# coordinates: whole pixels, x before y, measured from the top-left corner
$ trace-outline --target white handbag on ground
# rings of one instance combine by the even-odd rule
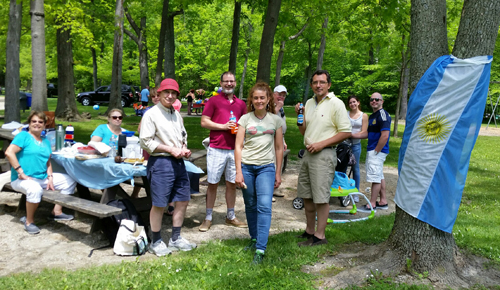
[[[148,245],[146,232],[143,226],[138,225],[134,221],[126,219],[122,219],[116,238],[114,245],[113,250],[116,255],[126,256],[137,255],[143,255],[147,250],[147,245]]]

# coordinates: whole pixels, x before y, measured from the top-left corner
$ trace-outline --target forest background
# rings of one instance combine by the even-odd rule
[[[385,99],[384,107],[391,113],[396,112],[397,98],[401,95],[402,117],[404,118],[407,100],[409,64],[410,1],[361,1],[355,0],[325,1],[313,0],[309,1],[283,1],[279,12],[278,23],[274,39],[269,82],[271,86],[282,84],[286,86],[289,93],[286,104],[293,104],[311,96],[308,80],[312,72],[319,67],[328,70],[332,76],[332,91],[344,101],[351,93],[362,97],[365,110],[369,108],[367,99],[375,91],[382,93]],[[154,87],[158,60],[163,6],[167,1],[170,16],[173,20],[175,35],[174,72],[183,96],[191,89],[202,88],[210,92],[219,84],[220,74],[228,69],[235,5],[241,5],[236,64],[237,95],[244,97],[256,80],[260,46],[268,1],[241,1],[143,0],[139,1],[124,1],[125,12],[129,17],[123,21],[125,32],[123,46],[122,83],[144,87],[145,82]],[[61,26],[57,20],[64,19],[65,25],[69,28],[73,47],[73,57],[75,96],[78,92],[94,90],[97,86],[110,84],[112,76],[115,1],[97,0],[46,0],[44,4],[45,18],[45,40],[47,83],[58,83],[56,31]],[[31,91],[32,69],[30,7],[25,0],[22,20],[20,54],[20,78],[22,90]],[[451,51],[458,28],[463,1],[447,1],[448,44]],[[147,74],[141,78],[140,67],[140,51],[134,38],[137,26],[140,28],[147,55]],[[500,52],[500,40],[496,41],[491,82],[500,81],[499,65],[496,60]],[[0,51],[6,51],[8,21],[0,22]],[[6,54],[0,54],[0,86],[5,87]],[[9,0],[0,0],[0,15],[7,21],[9,12]],[[496,98],[500,89],[498,84],[493,83],[490,87],[490,93]],[[96,66],[97,76],[93,76],[94,62]],[[325,53],[321,58],[323,40]],[[407,89],[401,93],[400,87]],[[492,111],[487,104],[487,111]]]

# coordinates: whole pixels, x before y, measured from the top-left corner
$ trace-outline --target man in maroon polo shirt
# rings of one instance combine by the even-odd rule
[[[226,191],[225,195],[227,207],[226,225],[245,228],[247,224],[238,220],[235,215],[234,210],[236,195],[235,177],[236,173],[234,156],[235,140],[236,135],[231,133],[231,129],[236,123],[242,115],[246,114],[247,110],[245,102],[237,98],[234,94],[234,90],[236,86],[235,75],[231,72],[224,72],[221,76],[220,86],[222,87],[222,91],[218,95],[211,97],[206,104],[201,119],[201,126],[210,130],[210,143],[207,153],[207,176],[208,186],[206,200],[206,218],[198,229],[203,232],[209,231],[212,224],[212,213],[216,198],[218,185],[222,175],[224,172],[226,184]],[[236,118],[236,122],[230,121],[231,111]]]

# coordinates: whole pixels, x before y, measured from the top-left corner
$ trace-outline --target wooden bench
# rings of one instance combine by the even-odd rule
[[[99,218],[109,217],[121,213],[122,209],[104,204],[85,199],[72,195],[68,195],[62,194],[56,191],[51,191],[43,190],[42,200],[50,203],[57,204],[61,205],[61,206]],[[10,183],[6,183],[3,190],[23,194],[18,206],[18,211],[25,208],[26,197],[24,193],[17,191],[13,189]]]
[[[193,152],[189,158],[187,158],[188,161],[193,162],[197,160],[206,156],[207,154],[207,150],[203,149],[201,150],[200,150]]]

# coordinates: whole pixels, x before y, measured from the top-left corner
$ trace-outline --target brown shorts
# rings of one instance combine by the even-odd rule
[[[313,199],[313,202],[317,204],[329,203],[330,195],[330,188],[334,178],[336,162],[337,164],[336,149],[326,148],[320,152],[315,154],[312,154],[306,151],[302,159],[302,164],[299,173],[297,191],[297,196],[306,199]]]

